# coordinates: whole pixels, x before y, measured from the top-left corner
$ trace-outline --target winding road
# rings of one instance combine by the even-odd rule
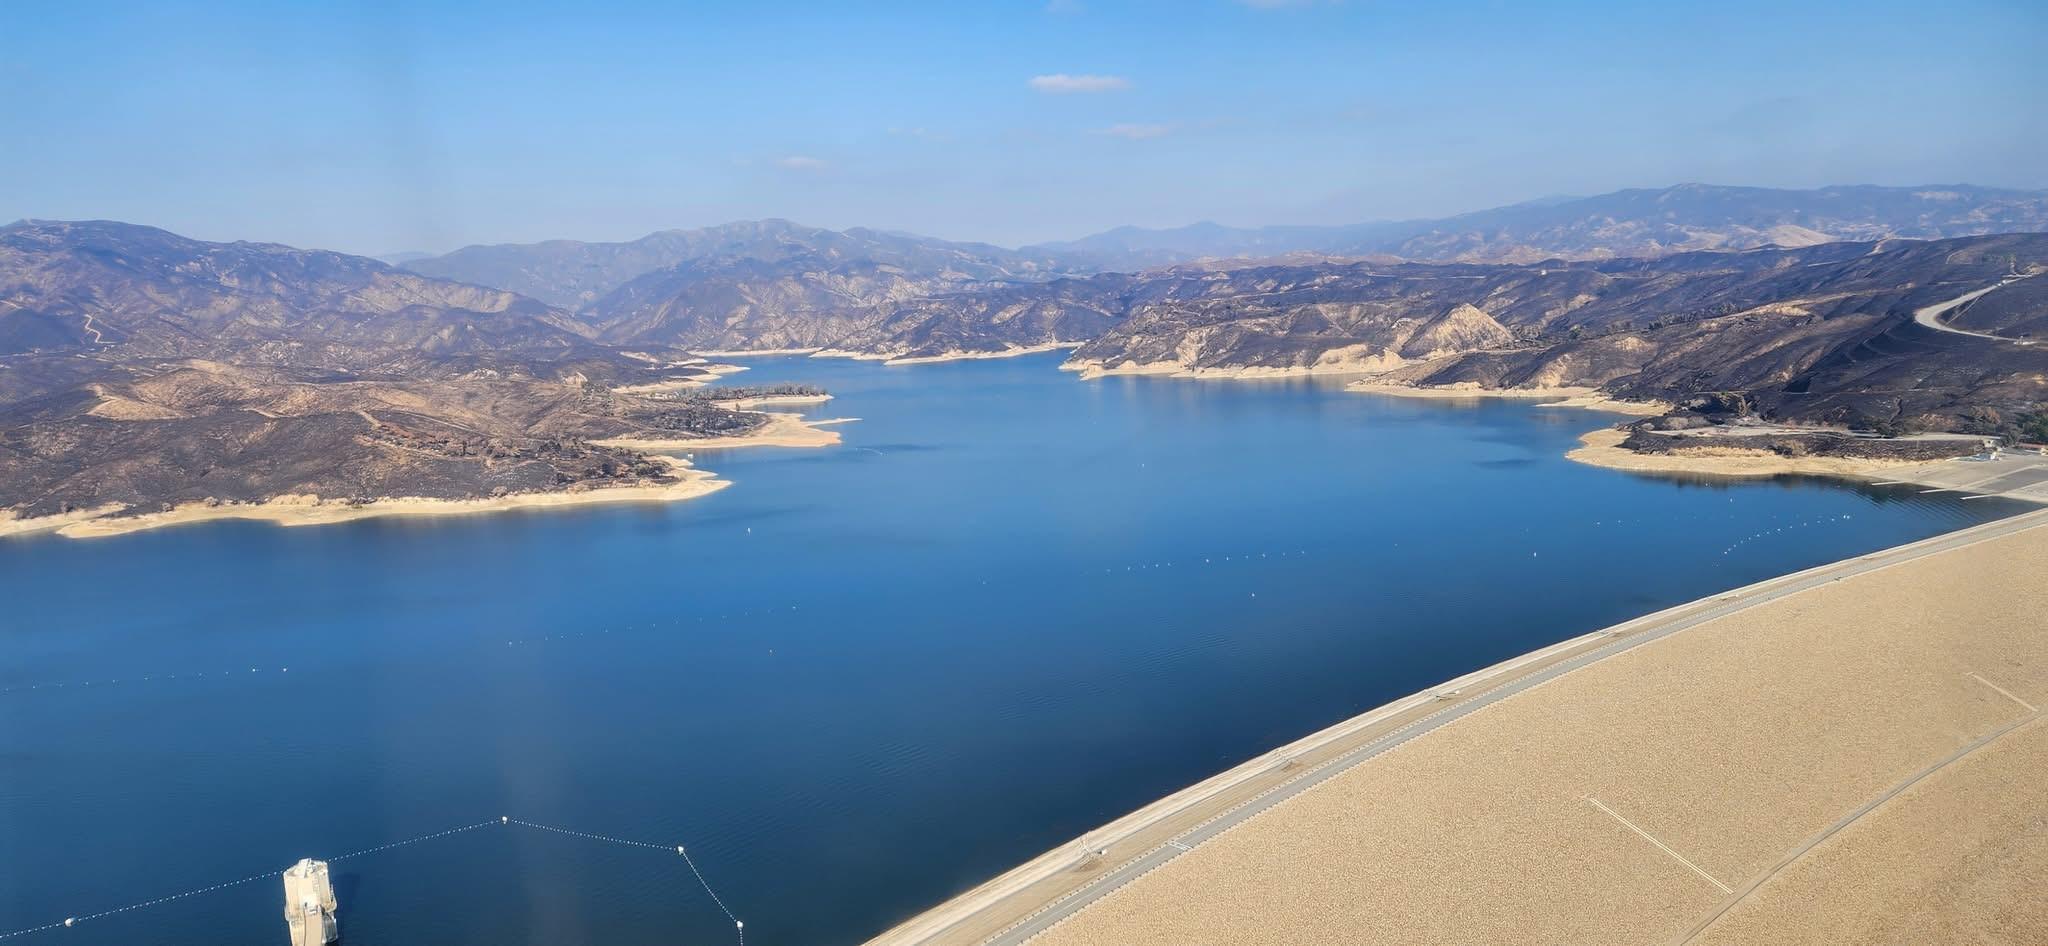
[[[1942,316],[1993,291],[2023,279],[2030,278],[2030,274],[2009,276],[1997,283],[1962,295],[1944,302],[1920,308],[1914,312],[1914,320],[1922,326],[1939,331],[1993,340],[2020,345],[2032,345],[2032,340],[2018,339],[1959,328],[1941,321]]]

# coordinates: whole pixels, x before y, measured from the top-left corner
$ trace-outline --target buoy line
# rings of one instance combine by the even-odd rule
[[[366,855],[482,828],[495,823],[490,821],[478,823],[436,832],[332,857],[325,858],[330,863]]]
[[[328,858],[329,862],[340,861],[473,831],[490,826],[518,826],[588,840],[665,852],[672,850],[682,856],[699,885],[723,914],[734,923],[740,946],[744,946],[744,925],[709,884],[699,867],[683,845],[667,845],[597,834],[551,825],[517,819],[502,815],[494,819],[428,833]],[[279,869],[91,913],[77,915],[45,924],[0,933],[0,941],[69,927],[88,922],[259,881],[281,877],[286,871]]]
[[[683,858],[704,891],[735,926],[741,946],[744,946],[744,925],[733,913],[710,885],[684,845],[667,845],[584,832],[552,825],[548,825],[504,817],[503,823],[612,844],[665,851],[672,849]]]
[[[201,679],[216,680],[242,676],[244,671],[229,669],[192,671],[173,673],[156,672],[132,674],[120,678],[16,685],[0,687],[0,695],[75,688],[80,689],[146,682]],[[666,626],[683,626],[686,618],[673,618],[666,621],[626,622],[594,629],[566,631],[533,637],[507,639],[493,638],[507,648],[518,648],[612,635],[614,631],[645,632]],[[1281,550],[1277,551],[1216,554],[1202,557],[1198,564],[1192,557],[1186,564],[1216,565],[1249,563],[1263,560],[1307,557],[1307,550]],[[717,614],[701,613],[693,616],[695,624],[715,621],[722,624],[773,614],[800,611],[795,604],[724,610]],[[1151,561],[1122,566],[1122,573],[1172,568],[1178,563],[1174,561]],[[251,666],[246,673],[264,673],[268,668]],[[1116,567],[1102,567],[1101,573],[1117,573]],[[291,667],[278,667],[276,673],[290,673]],[[1097,575],[1092,567],[1080,574]]]
[[[1799,519],[1778,527],[1766,529],[1737,539],[1723,550],[1721,554],[1726,557],[1748,543],[1785,533],[1788,529],[1803,528],[1828,522],[1847,521],[1853,517],[1849,514],[1839,514]]]
[[[683,626],[687,623],[728,625],[736,621],[801,610],[795,605],[773,605],[742,608],[726,608],[717,613],[699,613],[691,616],[647,621],[628,620],[597,628],[509,639],[492,636],[478,642],[515,649],[614,635],[614,631],[626,634]],[[1196,567],[1249,564],[1276,559],[1303,559],[1312,557],[1306,549],[1243,553],[1191,555],[1181,559],[1083,567],[1076,577],[1162,572],[1177,566]],[[119,678],[0,686],[0,696],[69,689],[86,689],[138,683],[196,679],[217,680],[269,672],[288,673],[291,667],[259,668],[130,674]],[[1722,549],[1718,558],[1728,557],[1756,542],[1800,528],[1853,519],[1848,513],[1805,516],[1773,515],[1762,521],[1778,524],[1736,539]],[[1689,516],[1604,518],[1592,521],[1594,527],[1653,525],[1667,527],[1684,520],[1724,520],[1700,511]],[[1331,554],[1342,555],[1341,550],[1319,551],[1316,558]]]
[[[109,678],[104,680],[86,680],[80,681],[17,685],[0,688],[0,694],[5,694],[38,690],[66,689],[67,685],[79,688],[89,688],[97,685],[103,687],[121,684],[125,678]],[[230,669],[217,671],[188,671],[180,673],[152,673],[131,675],[125,679],[130,682],[188,679],[237,677],[243,673]],[[262,667],[250,667],[246,673],[263,673],[267,669]],[[289,673],[290,667],[278,667],[276,673]]]

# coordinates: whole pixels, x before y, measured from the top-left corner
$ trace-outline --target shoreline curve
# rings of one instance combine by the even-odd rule
[[[162,528],[229,520],[259,521],[285,527],[326,525],[378,518],[418,518],[464,516],[525,510],[555,509],[629,503],[664,504],[698,498],[734,485],[714,472],[698,468],[688,459],[667,454],[702,449],[736,449],[750,447],[824,447],[842,442],[838,432],[822,429],[822,425],[847,422],[852,418],[809,421],[793,413],[761,411],[770,421],[747,436],[666,440],[614,439],[592,443],[646,452],[678,478],[673,482],[631,484],[516,493],[490,498],[379,497],[365,503],[306,494],[279,495],[257,502],[204,503],[190,501],[166,511],[120,516],[127,507],[116,503],[44,517],[0,519],[0,540],[49,534],[74,539],[109,537]]]

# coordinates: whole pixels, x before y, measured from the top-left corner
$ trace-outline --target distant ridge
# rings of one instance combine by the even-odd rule
[[[833,231],[773,218],[694,229],[662,230],[628,242],[556,240],[524,244],[473,245],[443,255],[405,261],[404,267],[425,275],[505,289],[571,309],[590,305],[638,278],[689,263],[716,260],[756,263],[865,261],[896,267],[911,273],[951,274],[978,279],[1034,276],[1053,268],[1051,262],[1017,251],[979,243],[961,243],[863,228]]]
[[[1537,262],[1547,259],[1590,260],[1893,238],[1931,239],[2048,230],[2048,192],[1953,184],[1902,187],[1851,185],[1801,190],[1686,183],[1664,188],[1627,189],[1596,196],[1550,196],[1450,217],[1323,226],[1230,227],[1209,220],[1167,230],[1125,226],[1073,240],[1035,244],[1017,249],[864,228],[835,231],[772,218],[693,229],[664,230],[623,242],[550,241],[468,246],[440,256],[400,252],[382,259],[425,275],[503,289],[571,309],[620,307],[604,298],[643,277],[682,267],[700,271],[743,264],[756,273],[770,268],[787,276],[860,261],[890,267],[924,293],[977,281],[1030,281],[1100,272],[1128,272],[1201,260],[1276,259],[1292,256],[1402,259],[1423,262]]]
[[[1160,231],[1127,226],[1071,241],[1038,244],[1024,249],[1114,269],[1139,268],[1208,258],[1269,257],[1300,253],[1356,257],[1380,256],[1431,262],[1536,262],[1547,258],[1584,259],[1648,256],[1707,249],[1744,249],[1898,237],[1928,239],[2048,230],[2048,192],[1983,187],[1963,184],[1898,187],[1859,185],[1797,190],[1687,183],[1661,189],[1630,189],[1592,197],[1551,197],[1444,218],[1328,226],[1227,227],[1209,221]]]

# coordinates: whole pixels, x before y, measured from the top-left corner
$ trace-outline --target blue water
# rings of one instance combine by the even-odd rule
[[[1675,482],[1583,467],[1561,458],[1579,434],[1615,418],[1506,402],[1463,405],[1346,394],[1334,382],[1077,381],[1047,356],[907,368],[801,358],[761,360],[733,382],[814,381],[840,395],[815,415],[860,417],[835,449],[705,452],[697,460],[737,485],[691,503],[287,529],[228,522],[98,540],[0,540],[0,934],[504,815],[689,850],[756,944],[854,943],[1046,848],[1264,750],[1435,682],[1581,632],[1714,591],[2013,513],[2009,504],[1793,479],[1741,484]],[[673,853],[495,826],[335,862],[348,944],[649,944],[733,942],[733,927]],[[284,943],[280,885],[271,878],[12,940],[9,944]]]

